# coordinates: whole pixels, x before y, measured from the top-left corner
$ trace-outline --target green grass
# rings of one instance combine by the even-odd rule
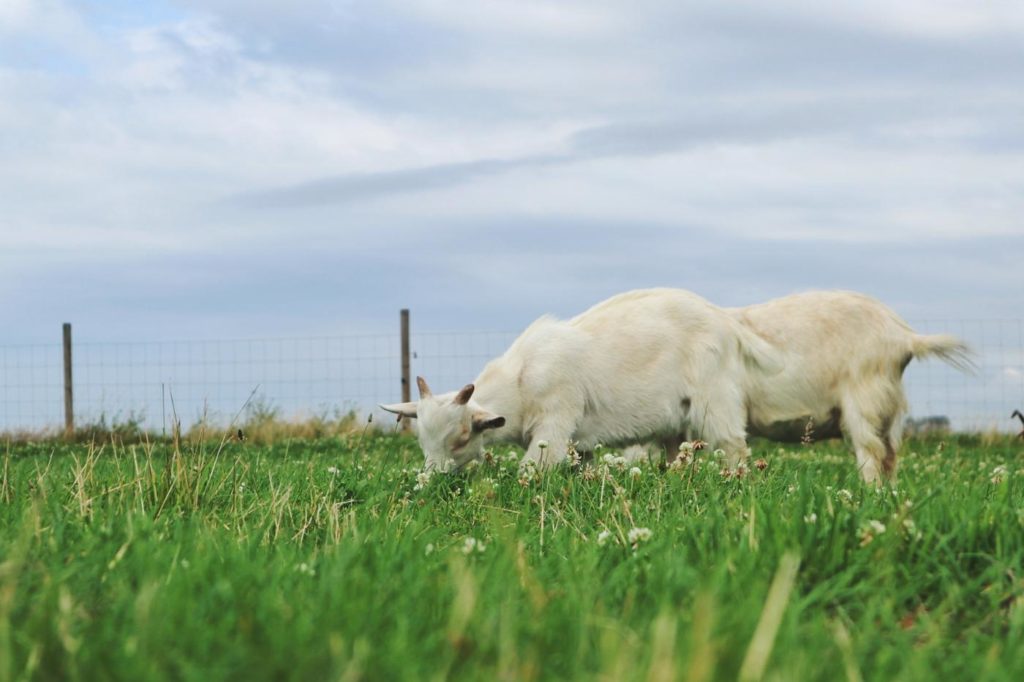
[[[774,680],[1024,680],[1024,452],[1018,440],[906,444],[898,489],[868,489],[858,482],[851,458],[839,443],[783,449],[765,442],[754,449],[769,465],[742,478],[725,478],[709,454],[683,470],[561,470],[532,481],[521,480],[504,447],[495,452],[497,462],[416,488],[421,455],[410,438],[371,434],[274,444],[112,445],[22,444],[5,448],[0,483],[0,679],[383,680],[464,679],[734,680],[741,676]],[[630,543],[632,528],[649,528],[650,539]]]

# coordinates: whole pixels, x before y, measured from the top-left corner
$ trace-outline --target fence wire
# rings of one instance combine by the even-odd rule
[[[277,410],[283,418],[294,419],[341,414],[350,411],[369,414],[378,404],[400,400],[400,336],[392,334],[289,338],[145,342],[75,343],[73,350],[75,425],[134,422],[153,432],[168,431],[176,417],[186,428],[202,419],[226,425],[251,398],[256,405]],[[977,374],[963,374],[937,360],[913,361],[904,378],[912,418],[945,417],[956,430],[1011,430],[1011,410],[1024,408],[1024,320],[921,320],[911,323],[921,333],[952,333],[969,342],[976,355]],[[61,343],[0,346],[0,432],[37,431],[59,428],[63,423],[63,354]],[[514,332],[411,333],[412,375],[425,375],[435,392],[457,389],[472,380],[489,360],[501,354],[518,334]]]

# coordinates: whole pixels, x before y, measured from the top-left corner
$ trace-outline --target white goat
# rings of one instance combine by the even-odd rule
[[[475,381],[459,391],[435,396],[422,378],[417,378],[420,401],[380,406],[387,411],[418,419],[418,433],[427,469],[452,470],[480,456],[488,442],[516,442],[528,448],[524,460],[541,467],[564,461],[569,440],[582,452],[602,443],[615,446],[653,438],[664,439],[671,459],[682,436],[689,434],[725,451],[730,466],[737,467],[748,457],[747,433],[798,441],[811,423],[815,438],[845,435],[852,441],[861,475],[869,483],[894,473],[906,403],[901,384],[902,372],[913,357],[935,355],[960,368],[969,366],[967,347],[953,336],[919,336],[889,308],[868,296],[845,292],[816,292],[800,294],[745,308],[722,309],[683,290],[657,289],[629,292],[610,298],[567,322],[544,316],[532,324],[502,356],[490,362]]]

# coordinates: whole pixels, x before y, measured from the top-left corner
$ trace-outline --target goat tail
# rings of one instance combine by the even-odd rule
[[[937,357],[953,367],[965,372],[976,373],[978,368],[973,359],[973,354],[969,346],[957,337],[947,334],[925,335],[914,334],[911,343],[911,352],[915,358],[923,358],[931,356]]]
[[[775,375],[782,371],[784,364],[779,352],[766,340],[741,322],[738,324],[739,344],[744,360],[749,364],[769,375]]]

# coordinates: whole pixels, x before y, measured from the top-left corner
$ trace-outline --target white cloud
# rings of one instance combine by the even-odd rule
[[[1024,100],[1016,86],[1024,72],[1021,50],[1003,39],[1021,27],[1021,11],[971,3],[747,4],[735,10],[716,3],[504,2],[273,3],[232,0],[185,4],[180,17],[138,9],[131,22],[102,21],[74,4],[10,1],[0,4],[0,127],[0,200],[6,256],[0,286],[47,271],[54,261],[123,264],[154,257],[216,263],[218,254],[243,251],[253,262],[306,251],[337,258],[349,270],[422,232],[421,263],[438,262],[479,286],[471,295],[483,302],[524,270],[532,277],[524,307],[545,307],[544,289],[555,285],[583,307],[602,284],[593,271],[622,269],[615,286],[654,282],[674,270],[656,265],[691,251],[714,254],[770,243],[808,253],[870,245],[893,252],[928,243],[947,255],[905,265],[908,291],[921,291],[941,278],[967,241],[989,239],[966,268],[978,273],[977,303],[1008,314],[1000,288],[1018,272],[1004,262],[999,240],[1022,234],[1024,143],[1017,122]],[[799,281],[747,261],[750,280],[717,278],[707,296],[778,289],[836,281],[815,270]],[[521,261],[559,223],[581,230],[527,267]],[[390,292],[392,275],[379,267],[362,270],[367,289]],[[609,224],[622,232],[642,226],[644,237],[624,245],[599,232]],[[467,224],[488,235],[488,251],[477,254],[472,236],[461,240]],[[872,288],[879,277],[844,273],[843,284]],[[440,266],[418,274],[425,284],[448,282]],[[291,202],[244,201],[284,189]],[[188,308],[190,293],[165,305]],[[453,306],[469,292],[449,291]]]
[[[21,30],[28,26],[33,15],[34,4],[32,0],[9,0],[0,5],[0,30]]]
[[[464,31],[490,35],[539,36],[553,38],[562,41],[582,38],[593,39],[608,36],[622,30],[627,24],[628,14],[606,3],[573,1],[553,2],[538,0],[481,0],[471,3],[423,0],[395,3],[396,8],[414,12],[439,24],[457,28]]]
[[[56,56],[67,61],[94,57],[102,50],[101,43],[82,16],[68,3],[63,0],[4,0],[0,5],[0,38],[9,45],[13,44],[15,52],[20,48],[34,53],[34,58],[28,60],[29,69],[39,69],[38,61],[57,61]],[[4,44],[0,42],[0,65],[5,51]]]
[[[913,0],[894,3],[881,0],[868,0],[860,2],[838,3],[814,6],[820,12],[829,12],[855,25],[911,35],[944,39],[975,39],[1000,35],[1011,36],[1024,27],[1024,9],[1016,2],[978,2],[971,0]]]

